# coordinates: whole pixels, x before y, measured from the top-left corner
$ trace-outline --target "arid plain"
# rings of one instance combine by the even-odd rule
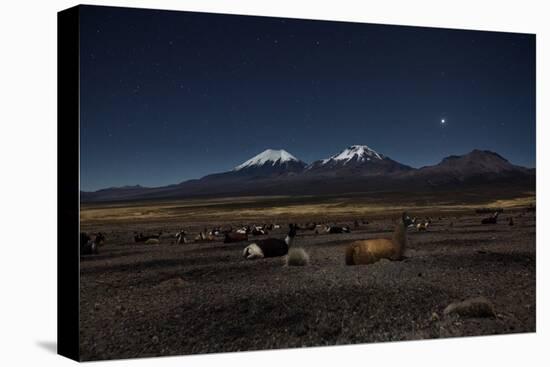
[[[81,354],[84,360],[252,350],[526,332],[535,332],[535,265],[536,261],[534,193],[496,190],[466,192],[398,193],[376,193],[318,197],[253,197],[82,204],[81,209],[81,232],[103,233],[106,239],[96,255],[81,256],[80,283]],[[371,265],[346,266],[344,257],[347,246],[352,240],[391,237],[394,225],[404,210],[412,217],[431,219],[426,231],[418,231],[413,225],[408,230],[408,245],[403,261],[383,260]],[[294,246],[303,248],[311,259],[307,266],[287,266],[285,256],[251,261],[241,257],[244,247],[255,240],[269,237],[285,238],[289,222],[300,226]],[[223,243],[223,237],[201,242],[193,241],[200,232],[214,228],[237,228],[247,225],[275,225],[268,235],[250,236],[246,242]],[[482,296],[490,303],[490,314],[460,314],[443,312],[450,304]],[[159,234],[159,244],[134,243],[135,233]],[[350,233],[327,234],[323,225],[350,226]],[[496,224],[481,224],[481,220],[497,209],[503,209]],[[182,229],[187,233],[188,244],[177,244],[175,234]],[[475,212],[480,208],[488,208],[488,214]],[[320,224],[314,229],[307,229],[313,223]]]

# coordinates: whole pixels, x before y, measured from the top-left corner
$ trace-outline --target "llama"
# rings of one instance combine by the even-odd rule
[[[497,212],[494,212],[493,216],[485,218],[482,219],[481,224],[496,224],[497,222],[498,217],[500,212],[499,211],[495,211]]]
[[[416,227],[417,231],[426,231],[430,223],[429,221],[424,221],[416,224]]]
[[[231,226],[227,229],[222,229],[221,225],[216,227],[214,227],[209,233],[209,235],[216,237],[224,237],[227,233],[231,233],[232,232],[232,228]]]
[[[188,243],[186,236],[186,234],[184,230],[183,229],[180,231],[175,235],[176,239],[176,243],[179,244],[184,244]]]
[[[346,250],[345,257],[346,265],[353,265],[372,264],[384,258],[391,260],[401,260],[407,245],[407,241],[406,230],[410,219],[406,213],[403,213],[401,221],[396,225],[392,239],[382,238],[353,241]]]
[[[254,226],[254,227],[251,232],[252,235],[257,236],[263,235],[267,235],[268,233],[267,231],[262,228],[264,227],[258,226]]]
[[[105,237],[100,233],[93,238],[86,233],[82,232],[80,234],[80,255],[90,255],[99,253],[99,244],[105,240]]]
[[[206,228],[205,230],[200,232],[195,238],[195,242],[211,242],[215,241],[215,238],[207,233]]]
[[[145,242],[150,239],[155,239],[159,240],[162,234],[162,232],[160,232],[156,235],[143,235],[143,233],[139,233],[139,236],[135,231],[134,241],[137,242]]]
[[[249,226],[248,225],[246,226],[242,226],[240,229],[236,230],[236,233],[243,234],[249,234],[251,231]]]
[[[220,236],[221,232],[220,228],[218,227],[214,227],[209,233],[208,231],[208,235],[213,236],[215,237]]]
[[[296,235],[296,227],[292,224],[290,224],[288,234],[284,240],[272,238],[268,238],[263,240],[259,240],[247,246],[243,251],[243,257],[249,260],[251,260],[272,257],[279,257],[287,254],[290,246],[291,246]]]
[[[345,226],[341,227],[337,226],[328,226],[328,224],[325,228],[325,232],[331,234],[349,233],[351,232],[349,227]]]
[[[104,243],[106,239],[103,233],[99,232],[95,235],[95,236],[94,240],[98,246],[102,246]]]

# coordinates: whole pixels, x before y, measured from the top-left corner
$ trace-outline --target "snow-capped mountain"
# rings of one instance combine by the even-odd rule
[[[365,145],[352,145],[341,152],[328,158],[321,161],[322,165],[330,164],[333,162],[342,161],[344,165],[350,162],[364,162],[372,160],[382,160],[384,157],[372,149]]]
[[[293,166],[297,164],[300,166],[302,162],[295,157],[291,154],[284,150],[265,149],[266,150],[248,160],[234,168],[233,171],[238,171],[251,168],[257,167],[261,167],[265,165],[269,165],[273,167],[277,165],[282,165]]]
[[[267,149],[237,166],[233,170],[219,174],[211,175],[206,177],[217,176],[215,177],[223,176],[226,178],[248,177],[257,178],[261,178],[283,176],[289,176],[301,173],[306,166],[306,164],[288,152],[284,150]]]
[[[340,152],[328,158],[316,161],[309,165],[306,169],[307,173],[312,174],[319,174],[333,176],[341,175],[346,173],[363,176],[389,174],[411,170],[411,168],[395,161],[379,153],[365,145],[352,145]]]

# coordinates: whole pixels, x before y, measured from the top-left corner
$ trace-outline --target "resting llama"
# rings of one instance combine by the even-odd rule
[[[396,226],[393,235],[392,239],[382,238],[376,239],[360,240],[352,242],[346,250],[345,261],[347,265],[361,265],[374,263],[384,258],[391,260],[401,260],[407,245],[407,238],[406,234],[407,228],[411,221],[407,214],[403,212],[401,220]]]
[[[296,227],[290,223],[289,227],[290,229],[285,239],[285,240],[270,238],[256,241],[247,246],[243,251],[243,257],[250,260],[272,257],[286,256],[290,246],[291,246],[296,235]]]
[[[495,211],[493,215],[493,216],[485,218],[482,219],[481,224],[496,224],[498,219],[499,213],[500,213],[499,211]]]
[[[349,233],[351,232],[349,227],[347,226],[339,227],[341,226],[332,226],[326,225],[325,228],[325,232],[331,234]]]
[[[426,220],[421,222],[420,222],[416,224],[416,227],[417,231],[425,231],[427,230],[430,223],[428,220]]]
[[[136,243],[139,242],[146,242],[149,240],[159,240],[162,234],[162,232],[160,232],[156,235],[143,235],[143,233],[136,234],[138,233],[136,232],[134,232],[135,236],[134,235],[134,240]]]

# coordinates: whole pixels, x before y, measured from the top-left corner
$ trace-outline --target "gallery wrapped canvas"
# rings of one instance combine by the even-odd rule
[[[58,213],[59,353],[80,361],[242,351],[535,332],[535,213],[535,34],[525,34],[94,6],[79,6],[59,13],[59,208]]]

